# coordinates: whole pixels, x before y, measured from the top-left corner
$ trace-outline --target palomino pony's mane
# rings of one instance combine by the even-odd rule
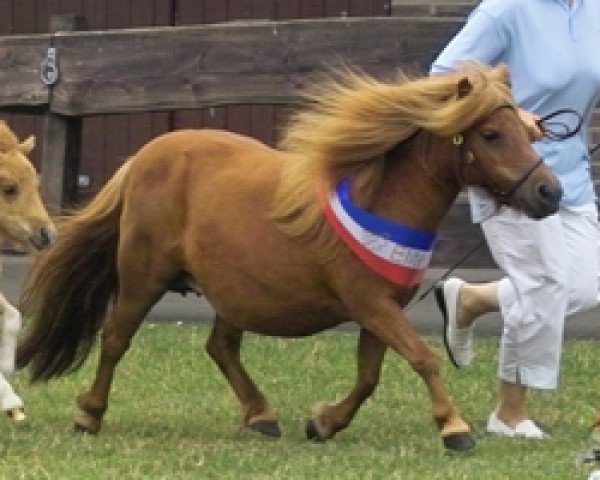
[[[326,82],[318,84],[305,93],[306,105],[291,116],[280,143],[280,149],[293,154],[285,164],[275,197],[271,216],[287,235],[315,239],[321,236],[324,219],[318,199],[318,188],[331,188],[339,178],[352,177],[354,201],[367,206],[381,181],[385,153],[420,129],[438,136],[450,137],[467,129],[502,104],[515,105],[509,85],[507,68],[503,66],[493,68],[469,62],[458,72],[411,79],[401,72],[395,81],[385,82],[379,81],[363,73],[344,71]],[[472,87],[468,95],[460,96],[458,85],[466,76]]]

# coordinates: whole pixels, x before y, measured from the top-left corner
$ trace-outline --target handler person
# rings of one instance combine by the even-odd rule
[[[537,222],[508,206],[502,206],[478,189],[470,189],[469,194],[473,221],[480,222],[488,245],[496,262],[505,275],[500,281],[483,284],[470,284],[452,277],[436,286],[436,297],[445,320],[444,337],[449,356],[458,368],[472,361],[472,327],[479,314],[499,310],[503,319],[498,372],[500,382],[498,402],[488,419],[487,428],[489,432],[512,437],[543,438],[548,436],[530,417],[525,396],[529,388],[552,389],[557,388],[565,315],[595,306],[598,302],[599,246],[598,216],[588,148],[590,119],[600,91],[600,0],[483,0],[474,10],[462,30],[452,39],[433,64],[431,72],[440,73],[459,68],[461,61],[473,60],[491,64],[506,63],[510,69],[513,94],[522,109],[520,115],[530,131],[536,151],[559,178],[564,192],[559,213]],[[544,137],[536,120],[564,107],[577,111],[583,118],[582,128],[577,135],[561,141]]]

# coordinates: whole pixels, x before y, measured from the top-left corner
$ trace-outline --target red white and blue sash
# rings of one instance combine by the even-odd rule
[[[405,286],[414,286],[421,282],[431,258],[435,235],[430,232],[395,223],[373,214],[353,204],[350,198],[350,180],[342,179],[333,191],[325,194],[323,201],[324,212],[328,221],[347,246],[367,265],[376,272],[392,282]]]

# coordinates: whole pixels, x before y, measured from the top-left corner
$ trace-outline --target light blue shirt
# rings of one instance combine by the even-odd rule
[[[600,91],[600,0],[574,0],[572,8],[568,7],[566,0],[483,0],[470,16],[464,27],[446,47],[432,65],[431,72],[442,72],[457,69],[460,61],[475,60],[492,65],[504,63],[510,68],[513,95],[521,107],[543,116],[562,108],[574,109],[582,115],[584,120],[581,132],[575,137],[561,141],[543,140],[534,144],[534,148],[558,177],[564,189],[563,206],[578,206],[595,201],[589,154],[589,122]]]

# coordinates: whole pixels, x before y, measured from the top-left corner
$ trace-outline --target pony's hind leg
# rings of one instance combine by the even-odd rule
[[[145,316],[158,297],[157,295],[150,297],[130,297],[126,295],[119,295],[112,312],[106,319],[104,323],[101,338],[101,347],[100,356],[95,378],[90,389],[77,398],[77,404],[79,408],[79,413],[75,422],[75,431],[94,434],[100,431],[103,416],[107,408],[109,394],[116,366],[129,347],[132,338],[136,332]]]
[[[274,412],[268,404],[264,396],[258,389],[243,367],[240,360],[240,354],[242,331],[226,323],[218,314],[206,345],[207,351],[228,381],[241,404],[243,412],[244,424],[250,429],[272,437],[281,437],[281,432]]]
[[[149,251],[139,245],[138,248],[122,248],[118,266],[119,278],[119,286],[112,312],[106,318],[102,328],[100,356],[95,378],[90,389],[78,397],[79,414],[75,423],[75,431],[95,434],[100,430],[103,416],[108,404],[108,398],[116,366],[129,347],[132,339],[151,307],[159,300],[166,290],[171,273],[171,267],[168,261],[151,263],[151,269],[147,268],[148,262],[141,261]]]
[[[335,404],[319,403],[313,409],[313,417],[307,421],[306,434],[309,439],[324,441],[332,437],[339,431],[347,427],[362,404],[374,391],[379,381],[382,363],[387,346],[365,328],[361,329],[357,355],[358,359],[357,379],[354,387],[346,398]]]

